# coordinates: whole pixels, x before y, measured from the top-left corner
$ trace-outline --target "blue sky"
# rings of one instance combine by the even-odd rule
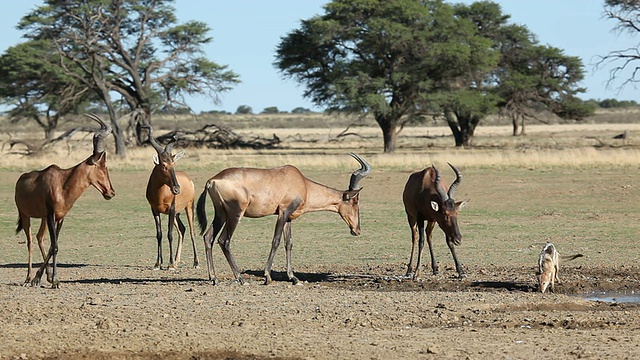
[[[233,1],[205,0],[175,0],[179,21],[198,20],[207,23],[212,30],[210,34],[214,39],[204,50],[209,58],[219,64],[228,65],[230,69],[240,75],[242,83],[229,92],[222,94],[219,105],[206,98],[191,98],[186,100],[196,112],[211,110],[223,110],[234,112],[241,105],[251,106],[255,113],[274,105],[281,111],[289,111],[300,106],[317,110],[312,103],[302,97],[303,87],[292,80],[283,78],[273,66],[275,49],[281,37],[299,26],[301,20],[323,13],[323,6],[328,1],[310,0],[237,0]],[[616,23],[603,18],[603,0],[500,0],[503,12],[512,16],[511,21],[528,27],[538,38],[540,43],[564,49],[566,55],[581,57],[585,66],[586,79],[581,85],[587,88],[587,92],[581,96],[586,99],[602,99],[611,98],[640,101],[639,90],[629,86],[619,91],[620,82],[607,87],[610,67],[595,70],[594,66],[597,55],[606,55],[609,51],[638,46],[640,37],[614,33],[612,30]],[[41,4],[42,0],[20,0],[5,4],[0,15],[0,52],[21,41],[21,33],[14,29],[20,18],[30,10]],[[472,0],[459,0],[454,2],[472,3]]]

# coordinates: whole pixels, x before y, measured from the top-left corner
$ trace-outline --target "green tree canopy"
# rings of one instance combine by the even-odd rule
[[[276,114],[280,113],[280,112],[276,106],[271,106],[263,109],[262,114]]]
[[[16,122],[25,119],[33,119],[44,131],[46,140],[51,140],[54,132],[61,118],[67,114],[75,111],[81,104],[89,99],[90,92],[72,77],[66,75],[64,71],[54,63],[58,60],[54,54],[54,49],[49,41],[37,40],[31,40],[9,48],[0,58],[0,102],[11,107],[8,113],[12,121]]]
[[[204,56],[202,46],[210,42],[208,25],[194,20],[181,24],[177,23],[172,0],[115,0],[111,1],[93,0],[78,1],[46,0],[44,4],[23,17],[18,27],[34,40],[51,41],[58,57],[55,61],[67,75],[91,90],[105,104],[110,116],[116,140],[116,152],[122,156],[125,151],[125,143],[122,130],[117,122],[118,116],[115,101],[121,101],[132,111],[141,116],[139,123],[149,123],[151,114],[160,107],[169,104],[179,107],[186,107],[184,96],[191,94],[204,94],[217,101],[219,94],[228,90],[239,81],[237,75],[224,66],[216,64]],[[138,143],[146,141],[138,130]],[[113,94],[117,94],[117,98],[112,100]]]
[[[238,114],[253,114],[253,110],[250,106],[246,105],[239,105],[235,113]]]
[[[278,46],[275,65],[284,74],[306,84],[305,95],[318,105],[340,112],[372,114],[383,132],[385,152],[395,152],[397,133],[406,123],[426,115],[433,109],[429,105],[430,96],[440,90],[449,88],[452,79],[462,77],[469,72],[480,71],[486,65],[496,61],[487,54],[490,43],[485,39],[475,35],[473,25],[466,19],[454,16],[453,8],[441,1],[424,1],[402,0],[394,1],[372,0],[337,0],[325,6],[326,14],[302,21],[301,27],[286,35]]]
[[[451,5],[439,0],[414,1],[410,0],[387,1],[381,0],[334,0],[325,6],[325,14],[302,21],[300,27],[283,37],[276,51],[275,65],[285,76],[294,78],[306,86],[304,95],[321,107],[342,112],[373,115],[383,133],[385,153],[395,151],[397,133],[409,122],[423,120],[426,116],[443,115],[452,130],[457,145],[467,145],[479,120],[510,102],[504,96],[523,97],[517,101],[528,106],[542,103],[551,109],[561,109],[555,105],[570,98],[574,110],[577,102],[570,96],[581,90],[574,85],[581,79],[581,65],[574,64],[575,59],[557,54],[554,58],[545,52],[553,52],[552,48],[539,47],[540,66],[515,62],[523,60],[528,49],[536,46],[534,38],[525,28],[508,24],[509,16],[502,13],[500,5],[484,0],[470,5]],[[501,85],[515,84],[519,76],[527,79],[521,92],[498,90]],[[537,72],[534,76],[506,66],[513,65],[524,67],[533,66]],[[542,83],[533,81],[529,76],[543,77]],[[564,75],[566,82],[558,81]]]

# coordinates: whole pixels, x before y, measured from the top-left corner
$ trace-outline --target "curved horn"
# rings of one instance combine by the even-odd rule
[[[163,152],[164,150],[163,146],[159,144],[153,135],[153,130],[151,126],[152,125],[146,125],[142,127],[148,128],[149,132],[149,141],[154,148],[157,152],[159,154]]]
[[[360,190],[359,184],[360,180],[369,175],[372,170],[370,165],[363,159],[358,155],[354,153],[350,153],[350,155],[361,164],[361,168],[353,172],[350,179],[349,190]]]
[[[177,138],[174,136],[173,135],[169,143],[165,146],[164,151],[170,154],[172,153],[172,149],[174,144],[177,142]]]
[[[441,175],[439,171],[435,166],[436,165],[432,165],[433,170],[434,169],[435,173],[435,177],[434,184],[437,192],[440,198],[443,203],[449,198],[448,194],[445,192],[440,184],[441,180]]]
[[[98,131],[96,131],[93,138],[93,142],[94,154],[101,153],[105,151],[104,142],[104,138],[109,135],[112,131],[111,126],[107,124],[99,117],[93,113],[85,113],[84,115],[95,121],[99,123],[101,127]]]
[[[453,199],[455,198],[455,192],[457,187],[460,183],[462,179],[462,175],[458,169],[454,166],[452,164],[448,163],[448,164],[452,169],[456,175],[456,179],[454,181],[450,186],[448,192],[448,196]]]

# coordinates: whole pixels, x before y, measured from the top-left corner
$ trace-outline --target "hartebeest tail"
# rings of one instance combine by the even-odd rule
[[[424,222],[427,221],[426,238],[429,248],[433,273],[439,273],[432,246],[432,231],[436,222],[445,234],[447,244],[452,254],[459,277],[463,276],[464,271],[458,260],[454,246],[461,243],[462,237],[457,222],[458,210],[465,205],[466,201],[455,202],[455,192],[462,179],[462,175],[456,167],[449,164],[456,175],[456,178],[448,189],[441,179],[440,171],[434,166],[430,167],[410,175],[404,189],[403,196],[403,201],[412,235],[412,248],[406,275],[415,279],[419,278],[421,273],[420,263],[425,239],[425,231]],[[416,259],[415,270],[413,266],[414,259]]]
[[[172,155],[173,142],[168,143],[165,147],[161,146],[153,136],[151,126],[146,126],[149,130],[149,139],[157,154],[154,160],[155,165],[151,173],[146,190],[146,197],[151,207],[156,227],[157,249],[157,260],[153,269],[160,269],[163,263],[162,248],[162,234],[160,213],[168,215],[168,227],[167,236],[169,244],[169,269],[174,269],[180,262],[184,237],[186,229],[179,216],[182,211],[186,212],[194,254],[193,267],[198,268],[199,262],[195,240],[194,216],[195,187],[193,182],[185,172],[175,170],[175,162],[183,156],[183,152]],[[174,261],[172,245],[173,241],[173,231],[174,223],[178,228],[178,244]]]
[[[350,228],[352,235],[359,235],[361,230],[360,224],[359,195],[361,188],[358,182],[371,173],[371,166],[357,154],[349,154],[360,163],[361,168],[352,173],[348,190],[336,190],[308,179],[295,167],[290,165],[269,169],[243,168],[230,168],[222,171],[208,180],[198,200],[196,212],[201,231],[204,235],[209,278],[215,285],[217,281],[213,262],[212,247],[217,235],[221,232],[218,242],[238,282],[243,283],[240,271],[230,251],[230,240],[238,224],[242,217],[257,218],[269,215],[276,215],[277,219],[271,248],[264,271],[265,284],[272,282],[271,269],[275,254],[284,233],[288,279],[296,285],[299,280],[294,276],[291,265],[292,242],[291,237],[291,221],[308,212],[317,211],[328,211],[337,212]],[[207,219],[205,206],[207,193],[213,202],[215,215],[210,227],[206,231]]]
[[[58,288],[59,284],[56,279],[58,244],[58,237],[65,217],[75,202],[89,186],[94,186],[107,200],[116,195],[112,186],[106,164],[106,154],[104,146],[104,138],[112,132],[111,127],[94,114],[84,114],[101,125],[101,129],[95,132],[93,139],[93,154],[77,165],[68,169],[62,169],[56,165],[52,165],[43,170],[22,174],[17,181],[15,189],[15,200],[19,215],[16,231],[24,230],[27,239],[28,255],[28,271],[24,285],[37,286],[46,268],[48,274],[47,279],[52,283],[52,287]],[[33,243],[30,229],[32,217],[42,219],[37,235],[38,245],[44,260],[36,275],[32,278]],[[45,255],[44,236],[48,227],[51,240],[49,251]],[[48,263],[52,257],[52,269],[49,275]]]

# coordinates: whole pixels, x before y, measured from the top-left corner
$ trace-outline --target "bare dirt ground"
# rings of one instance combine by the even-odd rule
[[[404,264],[362,268],[307,269],[298,275],[303,285],[294,286],[284,280],[284,274],[276,271],[273,285],[263,286],[259,269],[245,271],[247,284],[242,286],[227,279],[215,287],[205,281],[206,270],[183,267],[176,271],[154,271],[146,267],[126,267],[79,264],[61,264],[59,275],[62,281],[60,290],[20,286],[26,272],[24,264],[4,264],[0,270],[3,274],[0,295],[0,359],[160,359],[223,359],[304,358],[315,359],[470,358],[531,358],[545,356],[556,359],[573,358],[637,358],[640,354],[640,309],[634,304],[595,302],[568,295],[596,290],[627,291],[638,288],[640,268],[626,266],[611,268],[571,263],[562,267],[556,293],[542,294],[535,291],[534,269],[493,266],[469,267],[466,279],[457,279],[453,268],[441,265],[441,276],[423,272],[423,280],[415,282],[404,279]]]

